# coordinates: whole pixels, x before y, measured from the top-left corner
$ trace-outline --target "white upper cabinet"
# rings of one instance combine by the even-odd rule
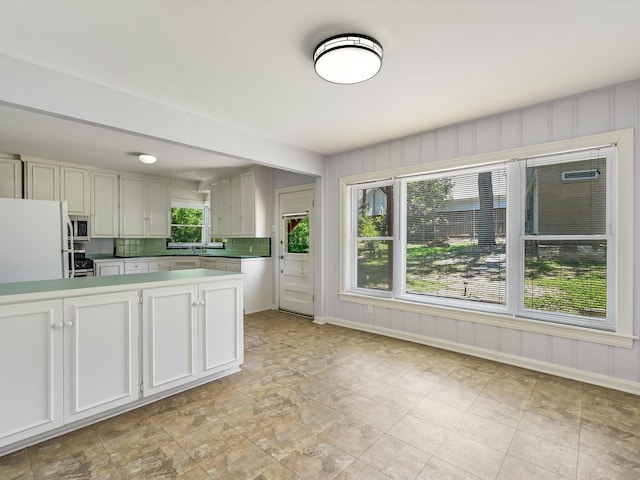
[[[224,178],[217,180],[211,184],[210,189],[211,217],[211,221],[212,237],[226,236],[230,234],[230,178]]]
[[[91,172],[90,176],[91,182],[91,219],[90,224],[91,234],[91,238],[117,238],[119,234],[119,212],[118,208],[119,196],[119,178],[117,174],[101,172]]]
[[[68,208],[69,215],[90,215],[90,174],[88,170],[77,168],[62,166],[60,168],[60,200],[67,200]]]
[[[41,163],[28,161],[26,164],[26,198],[30,199],[45,200],[51,200],[60,201],[60,169],[58,165],[45,163]]]
[[[168,238],[170,234],[170,182],[141,178],[120,176],[120,236],[136,238]]]
[[[90,215],[90,189],[89,170],[85,169],[50,163],[26,161],[26,198],[42,200],[67,201],[69,215]]]
[[[270,168],[258,167],[252,170],[230,178],[217,180],[211,186],[212,236],[253,237],[270,237],[269,219],[270,209],[270,193],[271,181]]]
[[[7,158],[0,158],[0,198],[22,198],[22,163],[20,160]]]

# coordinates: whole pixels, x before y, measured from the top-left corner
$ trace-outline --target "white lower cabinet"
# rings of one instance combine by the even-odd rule
[[[244,359],[243,353],[242,278],[228,278],[198,272],[191,281],[158,279],[164,286],[152,289],[153,282],[127,284],[126,288],[114,291],[117,282],[94,287],[92,294],[83,296],[64,287],[52,299],[52,292],[44,292],[48,299],[37,298],[41,293],[11,294],[12,300],[0,298],[0,386],[0,456],[32,444],[106,418],[116,412],[123,412],[211,380],[237,372]]]
[[[240,282],[232,281],[143,290],[143,392],[146,397],[237,366],[243,362],[242,286]]]
[[[143,357],[143,394],[147,396],[167,390],[192,381],[196,378],[197,328],[198,289],[196,285],[187,285],[143,290],[143,305],[142,349]]]
[[[139,350],[138,341],[139,319],[139,302],[138,291],[132,291],[64,299],[64,359],[65,381],[64,400],[65,408],[64,421],[67,423],[91,416],[131,402],[138,398],[138,366]]]
[[[124,260],[94,260],[94,276],[100,276],[121,275],[125,273],[125,264]]]
[[[3,392],[0,396],[0,447],[43,433],[63,425],[63,300],[49,300],[0,306],[0,366],[0,384]]]
[[[138,291],[0,306],[0,360],[3,367],[0,371],[0,383],[5,394],[0,395],[0,447],[43,433],[72,422],[131,402],[138,399]]]

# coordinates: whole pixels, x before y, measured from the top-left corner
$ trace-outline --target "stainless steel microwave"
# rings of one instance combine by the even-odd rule
[[[85,216],[69,216],[70,220],[73,227],[73,241],[90,241],[89,226],[89,217]]]

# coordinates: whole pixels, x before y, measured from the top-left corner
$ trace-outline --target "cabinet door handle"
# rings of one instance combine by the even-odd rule
[[[58,323],[54,323],[52,326],[53,329],[58,329],[63,328],[63,323],[59,322]]]
[[[192,303],[192,306],[196,307],[200,305],[201,304],[197,301],[196,301]]]
[[[74,324],[70,321],[66,321],[65,323],[64,321],[64,325],[67,327],[72,327],[73,325]]]
[[[205,304],[205,301],[203,300],[202,299],[199,303],[201,306]]]

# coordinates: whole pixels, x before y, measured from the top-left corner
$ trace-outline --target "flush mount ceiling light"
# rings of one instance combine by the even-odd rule
[[[151,164],[156,162],[157,161],[157,157],[153,155],[149,154],[140,154],[138,157],[141,162],[147,164]]]
[[[329,38],[323,41],[316,46],[313,57],[315,70],[318,75],[329,82],[341,84],[350,84],[362,82],[371,78],[377,74],[381,67],[383,52],[381,45],[371,37],[359,34],[340,34]]]

